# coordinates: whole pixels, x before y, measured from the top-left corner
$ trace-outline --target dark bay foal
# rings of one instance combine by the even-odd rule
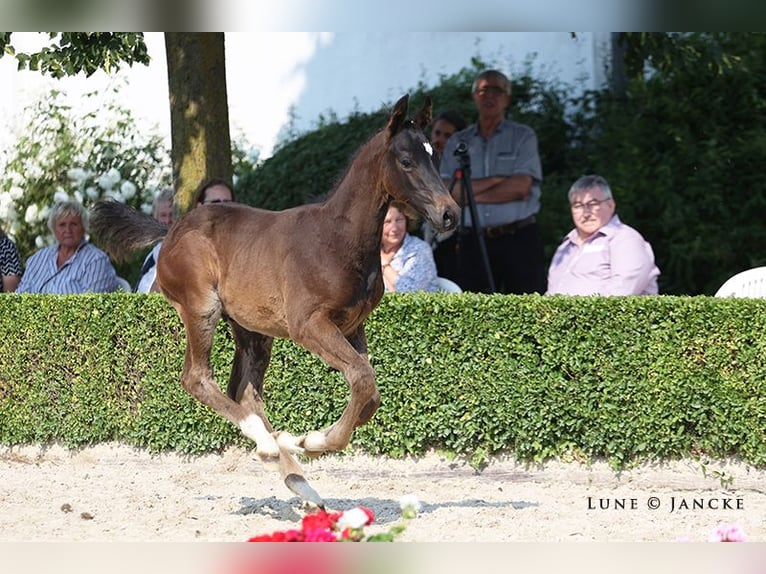
[[[94,206],[90,225],[93,238],[118,260],[164,238],[157,267],[157,282],[162,294],[176,309],[186,329],[187,345],[182,380],[185,390],[237,426],[256,443],[256,453],[264,463],[276,466],[287,486],[304,499],[323,506],[322,500],[305,479],[295,453],[313,456],[346,448],[354,428],[370,420],[381,401],[368,358],[364,322],[381,298],[384,291],[379,253],[382,226],[388,203],[394,198],[406,202],[423,215],[438,232],[455,228],[460,213],[433,165],[431,147],[423,132],[432,117],[430,100],[413,120],[407,118],[408,95],[396,102],[385,128],[360,147],[340,182],[324,202],[276,212],[230,203],[196,207],[169,230],[149,217],[115,202],[100,202]],[[350,386],[350,400],[339,419],[331,426],[295,437],[286,432],[276,432],[267,419],[263,403],[263,378],[268,366],[274,337],[290,338],[341,372]],[[215,381],[209,359],[216,325],[222,317],[232,328],[236,351],[226,394]]]

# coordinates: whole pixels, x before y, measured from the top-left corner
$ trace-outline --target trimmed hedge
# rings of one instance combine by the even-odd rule
[[[605,458],[618,468],[642,460],[700,455],[715,457],[736,456],[755,466],[766,466],[766,301],[685,297],[560,297],[417,293],[387,295],[367,322],[370,354],[383,404],[370,422],[354,431],[352,446],[375,455],[418,455],[433,447],[479,460],[494,453],[511,452],[523,460],[540,461],[550,457]],[[74,447],[113,439],[153,450],[171,449],[191,454],[219,450],[231,444],[251,445],[234,426],[186,394],[179,381],[185,348],[184,330],[174,310],[158,295],[116,294],[71,296],[9,295],[0,297],[0,443],[11,444],[59,442]],[[297,433],[334,423],[348,400],[348,387],[340,375],[290,341],[276,341],[265,389],[267,410],[274,427]],[[214,345],[213,364],[223,388],[228,378],[234,343],[222,322]]]

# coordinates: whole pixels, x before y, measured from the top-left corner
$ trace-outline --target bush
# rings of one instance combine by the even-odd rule
[[[550,457],[607,458],[616,468],[646,460],[687,456],[738,457],[755,466],[766,466],[766,312],[766,301],[678,297],[573,297],[454,295],[417,293],[386,296],[367,323],[370,354],[383,404],[370,422],[356,430],[351,445],[372,454],[417,455],[433,448],[481,459],[494,453],[509,452],[524,460],[541,461]],[[72,296],[25,295],[0,297],[0,328],[5,342],[0,351],[0,443],[60,442],[74,447],[113,439],[153,450],[171,449],[193,453],[217,451],[231,444],[251,445],[236,428],[185,393],[179,381],[184,353],[184,331],[174,311],[159,295],[117,294]],[[299,433],[334,423],[348,401],[348,387],[340,375],[290,341],[277,340],[265,384],[266,409],[275,428]],[[223,322],[216,336],[212,362],[223,389],[228,378],[234,345]]]

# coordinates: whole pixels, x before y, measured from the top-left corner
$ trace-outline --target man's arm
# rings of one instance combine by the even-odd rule
[[[531,191],[533,181],[532,176],[517,174],[509,177],[496,176],[471,180],[472,187],[476,203],[495,204],[527,199]],[[456,202],[460,203],[463,180],[456,182],[452,190],[452,197]],[[444,180],[445,187],[449,188],[450,180]]]

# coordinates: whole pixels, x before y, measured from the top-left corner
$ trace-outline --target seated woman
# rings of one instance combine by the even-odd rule
[[[111,292],[118,289],[117,275],[107,255],[85,239],[88,221],[86,209],[77,201],[69,201],[56,203],[51,211],[48,221],[48,226],[54,234],[57,243],[36,252],[29,258],[17,292],[26,293],[72,294],[90,292]]]
[[[384,282],[386,292],[437,291],[436,281],[437,273],[431,248],[426,242],[415,236],[411,235],[407,232],[408,220],[405,214],[406,207],[401,203],[394,200],[389,207],[383,225],[380,254]]]

